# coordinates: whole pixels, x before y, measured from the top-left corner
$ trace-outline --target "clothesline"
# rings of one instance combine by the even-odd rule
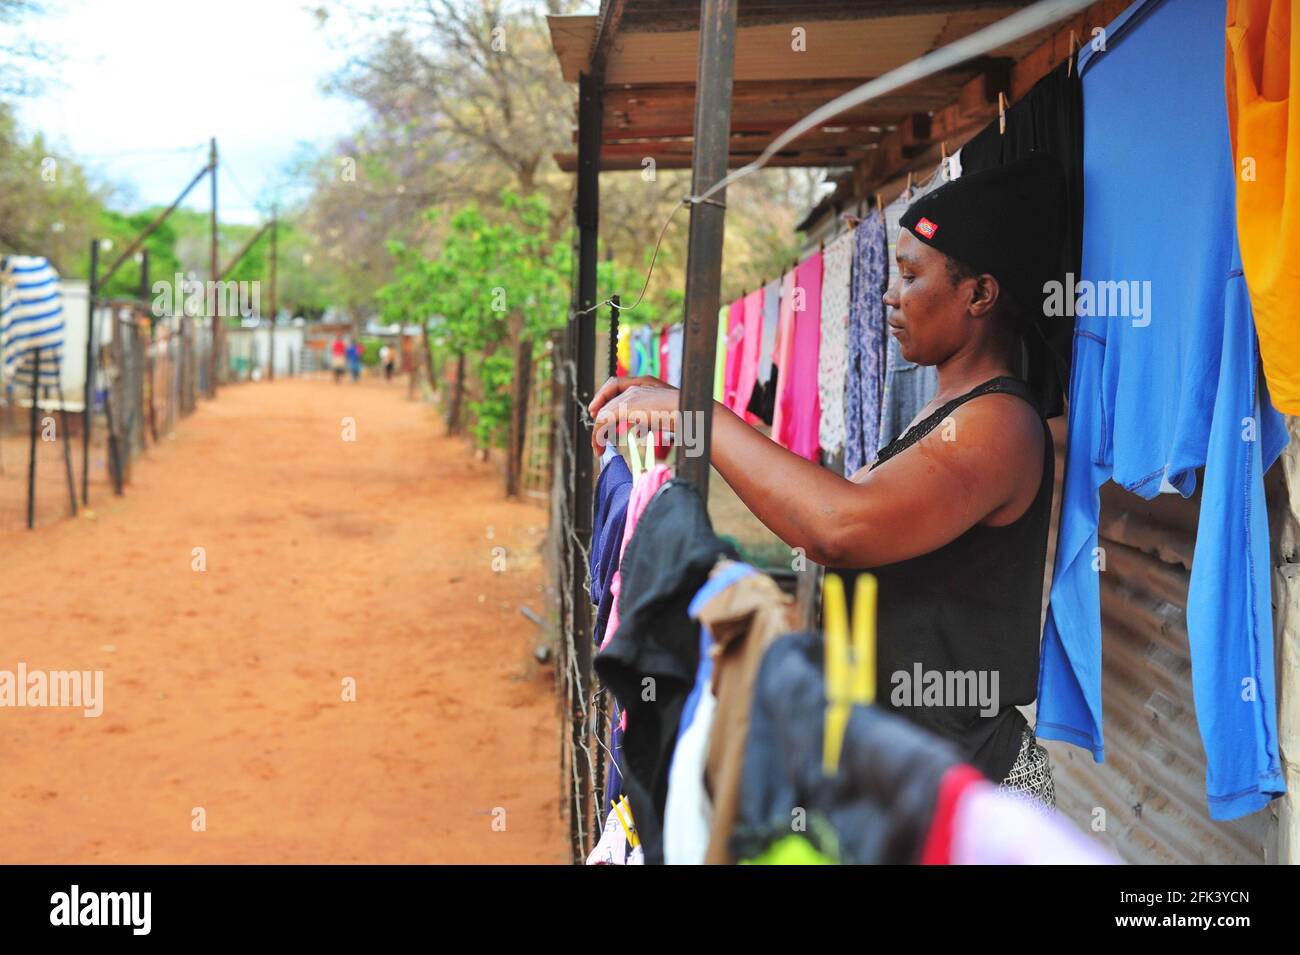
[[[775,138],[754,161],[733,171],[700,195],[688,195],[675,205],[665,219],[654,248],[644,284],[636,301],[631,306],[624,306],[608,298],[576,313],[581,316],[608,305],[620,312],[633,310],[643,299],[656,263],[659,249],[668,226],[678,210],[684,206],[706,202],[718,203],[713,196],[743,178],[763,168],[785,145],[844,112],[1013,42],[1055,23],[1087,7],[1094,0],[1043,0],[937,50],[932,51],[851,90],[807,114]]]

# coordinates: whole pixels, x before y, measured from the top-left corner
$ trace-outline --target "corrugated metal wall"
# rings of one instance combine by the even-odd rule
[[[1266,479],[1266,491],[1269,495],[1270,532],[1274,547],[1274,572],[1275,632],[1278,636],[1279,724],[1279,742],[1288,792],[1278,803],[1279,827],[1278,862],[1300,864],[1300,708],[1300,417],[1288,416],[1287,421],[1291,443],[1283,453],[1281,473],[1271,484]]]
[[[1066,743],[1047,742],[1054,766],[1059,810],[1087,832],[1092,832],[1128,863],[1258,863],[1271,860],[1276,842],[1275,812],[1270,808],[1227,824],[1209,819],[1205,796],[1205,758],[1198,731],[1192,697],[1186,623],[1186,602],[1200,494],[1187,501],[1176,495],[1162,495],[1149,503],[1111,484],[1103,489],[1099,541],[1107,561],[1101,579],[1103,642],[1103,717],[1107,756],[1105,763],[1095,763],[1090,753]],[[1064,451],[1058,443],[1057,501]],[[1050,552],[1054,554],[1055,527]]]

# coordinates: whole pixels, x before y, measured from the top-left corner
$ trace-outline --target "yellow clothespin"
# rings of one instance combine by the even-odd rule
[[[638,480],[644,469],[637,442],[635,429],[633,428],[628,431],[627,436],[629,451],[631,473],[634,483]]]
[[[877,210],[883,212],[883,205],[880,192],[875,192],[875,202]]]
[[[1000,135],[1005,134],[1006,122],[1006,115],[1007,99],[1004,92],[999,92],[998,97],[999,121],[999,129]]]
[[[868,574],[859,575],[855,588],[855,602],[851,632],[848,619],[843,581],[838,575],[828,572],[823,585],[823,605],[825,644],[825,675],[827,702],[824,726],[823,771],[828,775],[837,773],[845,734],[853,705],[869,705],[874,701],[875,683],[875,665],[876,579]]]
[[[627,795],[610,804],[625,834],[626,839],[632,848],[637,848],[640,844]]]
[[[1069,45],[1069,54],[1067,60],[1067,78],[1072,74],[1073,65],[1080,46],[1078,36],[1075,30],[1070,30]]]

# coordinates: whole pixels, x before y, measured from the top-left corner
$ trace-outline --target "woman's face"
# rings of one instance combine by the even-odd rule
[[[889,333],[897,338],[901,353],[906,360],[923,365],[937,365],[956,352],[964,343],[971,330],[968,320],[968,307],[974,279],[963,280],[954,285],[948,272],[947,257],[918,240],[908,230],[902,229],[896,249],[899,276],[884,295],[884,303],[893,309],[888,317]]]

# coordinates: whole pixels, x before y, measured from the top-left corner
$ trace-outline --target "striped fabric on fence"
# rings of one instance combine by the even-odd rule
[[[5,381],[23,383],[30,387],[36,350],[40,349],[40,376],[42,385],[57,385],[61,365],[64,330],[62,299],[58,274],[44,257],[12,255],[0,259],[0,363]]]

